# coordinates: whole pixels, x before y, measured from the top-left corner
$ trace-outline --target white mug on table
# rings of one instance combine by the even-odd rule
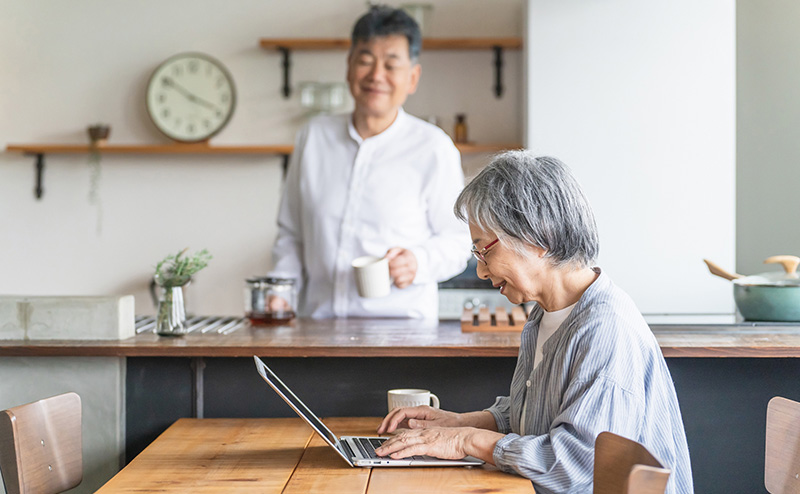
[[[388,401],[388,411],[390,412],[396,408],[411,407],[425,405],[429,405],[435,408],[440,408],[440,403],[439,398],[428,390],[420,389],[393,389],[388,391],[387,395]]]

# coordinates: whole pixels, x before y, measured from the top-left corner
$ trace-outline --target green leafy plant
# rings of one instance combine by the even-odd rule
[[[182,286],[191,280],[191,276],[207,266],[212,257],[210,253],[205,249],[188,256],[185,255],[189,248],[186,248],[176,254],[170,254],[157,264],[155,270],[155,279],[158,284],[163,287],[169,287]]]

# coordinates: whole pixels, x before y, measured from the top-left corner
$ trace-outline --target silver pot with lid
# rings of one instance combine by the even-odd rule
[[[704,260],[711,273],[733,282],[734,288],[734,297],[738,310],[746,320],[755,321],[800,322],[800,276],[797,272],[797,268],[800,263],[800,257],[788,255],[780,255],[767,258],[763,263],[783,265],[783,272],[776,271],[747,276],[735,273],[729,273],[709,260]]]
[[[254,277],[246,280],[245,297],[245,314],[254,325],[274,325],[285,324],[291,321],[296,315],[297,300],[296,283],[295,278],[265,277]]]

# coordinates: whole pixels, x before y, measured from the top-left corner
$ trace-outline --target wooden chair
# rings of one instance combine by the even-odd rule
[[[667,469],[642,445],[637,442],[609,432],[602,432],[597,438],[595,444],[594,479],[594,494],[664,494],[671,470]]]
[[[7,494],[52,494],[64,491],[80,484],[82,477],[81,399],[76,393],[67,393],[9,409],[0,412],[0,465]]]
[[[765,470],[765,487],[770,494],[800,494],[800,480],[797,476],[800,471],[800,403],[781,397],[773,397],[768,404],[766,423]]]

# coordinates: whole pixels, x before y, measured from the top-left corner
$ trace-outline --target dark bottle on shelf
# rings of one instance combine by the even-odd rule
[[[454,129],[454,141],[457,143],[467,143],[467,133],[466,114],[456,114],[456,121]]]

